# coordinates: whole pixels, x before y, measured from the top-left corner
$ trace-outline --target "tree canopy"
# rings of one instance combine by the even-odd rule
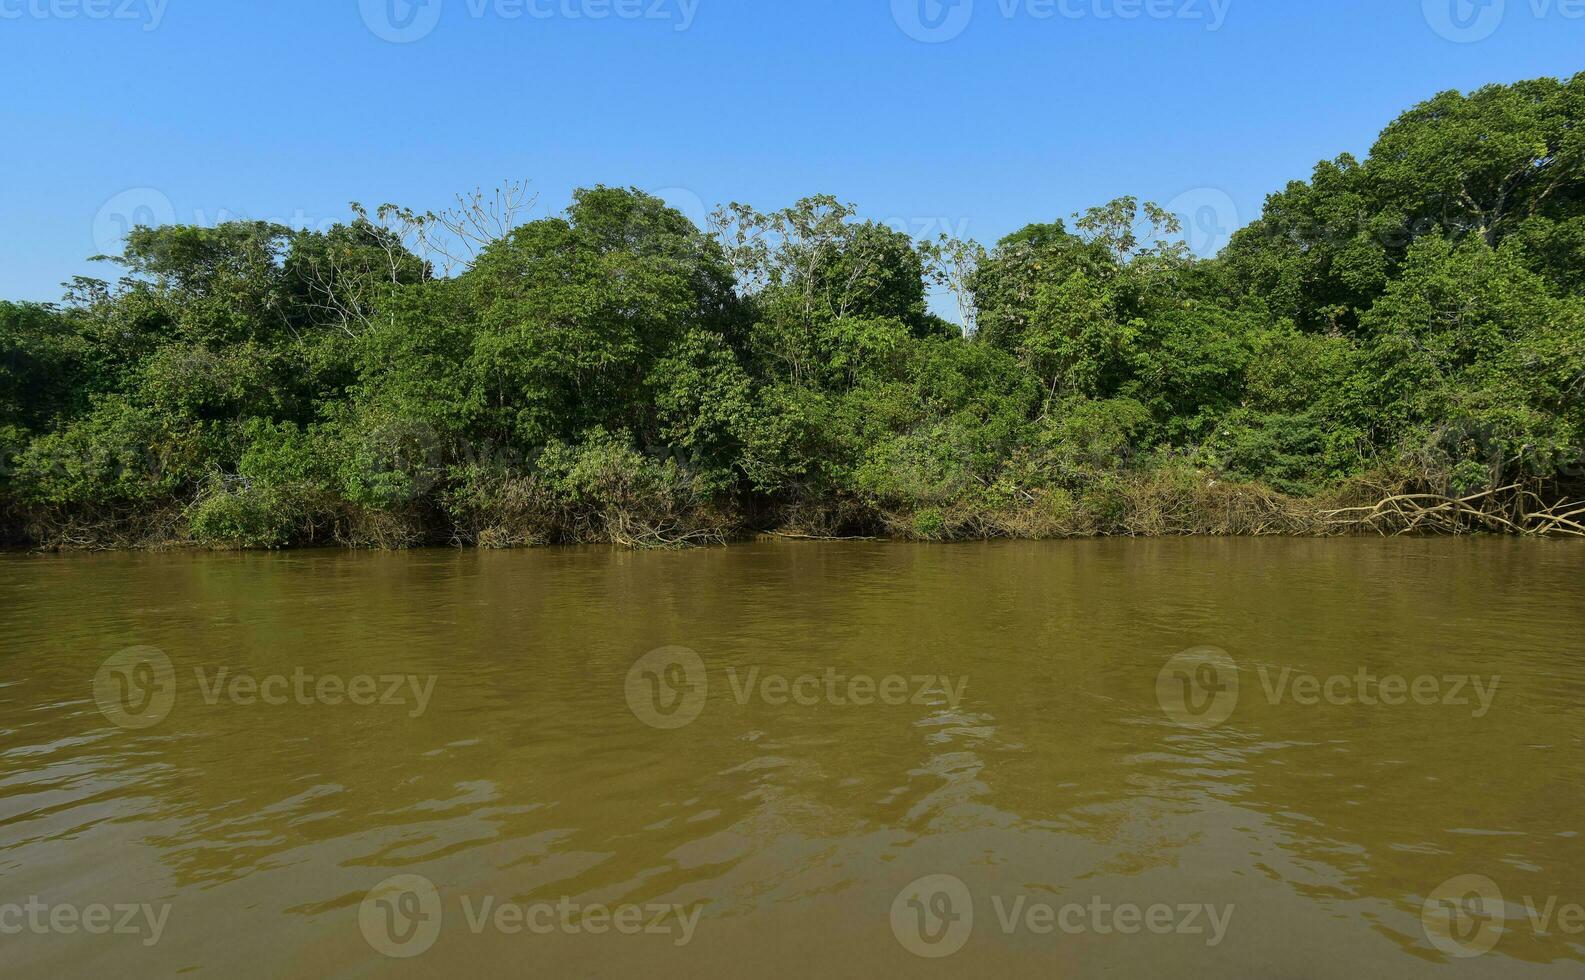
[[[773,528],[816,534],[892,533],[919,538],[1246,529],[1291,500],[1343,500],[1362,487],[1465,496],[1508,486],[1561,498],[1581,490],[1585,403],[1585,75],[1439,94],[1389,124],[1364,161],[1341,155],[1267,198],[1263,213],[1212,260],[1192,257],[1171,214],[1132,197],[1026,227],[993,244],[913,240],[824,195],[768,212],[733,203],[702,229],[658,198],[603,185],[579,191],[562,214],[519,221],[520,186],[436,216],[386,205],[322,232],[253,222],[132,229],[112,280],[76,279],[61,304],[0,303],[0,538],[63,548],[187,540],[221,546],[477,544],[596,541],[666,546]],[[963,325],[928,311],[927,283],[955,293]]]

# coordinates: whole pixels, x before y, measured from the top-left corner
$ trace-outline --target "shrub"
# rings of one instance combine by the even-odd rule
[[[201,544],[231,548],[278,548],[292,543],[298,527],[298,509],[292,500],[274,488],[242,485],[228,488],[218,482],[189,512],[189,524],[193,539]]]

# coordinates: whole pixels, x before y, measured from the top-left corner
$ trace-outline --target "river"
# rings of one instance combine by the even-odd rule
[[[583,550],[0,556],[0,931],[8,976],[466,976],[1103,976],[1338,977],[1581,976],[1585,956],[1585,545],[1491,539],[1187,540],[964,544],[772,542],[672,553]]]

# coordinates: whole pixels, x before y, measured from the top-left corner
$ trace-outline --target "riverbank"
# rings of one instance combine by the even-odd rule
[[[1100,478],[1081,490],[1018,491],[1010,501],[883,506],[858,501],[759,507],[698,506],[686,508],[632,499],[584,509],[533,506],[532,494],[522,494],[520,506],[459,521],[433,508],[372,510],[324,500],[293,527],[260,529],[244,520],[202,523],[193,520],[203,503],[168,507],[144,514],[68,514],[46,511],[12,515],[6,544],[13,549],[59,551],[163,550],[272,550],[319,547],[390,550],[442,545],[493,550],[571,544],[607,544],[640,550],[685,548],[764,538],[946,542],[985,540],[1054,540],[1100,537],[1321,537],[1350,535],[1455,534],[1585,537],[1585,502],[1555,484],[1519,484],[1459,494],[1429,490],[1422,482],[1378,476],[1348,481],[1319,496],[1297,498],[1259,484],[1228,482],[1185,471],[1158,470]]]

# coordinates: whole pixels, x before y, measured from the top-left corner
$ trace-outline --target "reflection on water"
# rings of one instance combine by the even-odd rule
[[[1581,975],[1585,938],[1569,911],[1585,903],[1585,547],[1503,541],[1189,541],[966,545],[775,544],[673,554],[578,551],[0,558],[0,922],[11,975],[426,975],[445,969],[566,975],[969,975],[1480,976]],[[1226,651],[1239,678],[1236,705],[1222,725],[1183,725],[1162,707],[1157,677],[1174,654],[1204,645]],[[158,708],[159,671],[101,664],[133,646],[168,656],[169,709],[144,729],[115,725],[101,708],[108,682]],[[1461,875],[1484,876],[1501,890],[1495,901],[1454,896],[1453,939],[1429,936],[1421,913],[1438,888]],[[433,933],[422,956],[390,958],[365,934],[382,917]],[[669,698],[659,709],[697,713],[670,729],[645,722],[632,685]],[[1185,906],[1230,912],[1220,939],[1184,927]],[[962,946],[939,960],[909,952],[912,916],[925,937]],[[907,891],[931,874],[960,883],[966,899]],[[398,874],[433,884],[433,894],[369,892]],[[647,674],[635,662],[664,646],[697,652],[698,666],[667,655]],[[1156,929],[1117,916],[1120,906],[1166,907]],[[1034,908],[1072,911],[1054,928]],[[1467,953],[1496,925],[1494,950]]]

